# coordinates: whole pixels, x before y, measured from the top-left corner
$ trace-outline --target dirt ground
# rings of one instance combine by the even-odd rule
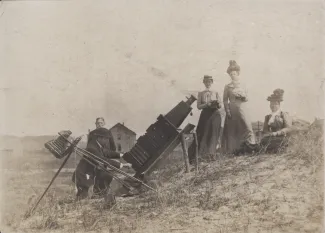
[[[306,158],[305,151],[300,150],[307,147],[301,143],[301,148],[294,148],[294,152],[283,154],[231,157],[220,157],[212,161],[200,163],[200,173],[191,172],[185,174],[181,155],[173,154],[173,163],[169,163],[154,174],[160,185],[157,193],[149,192],[139,196],[126,198],[117,197],[117,205],[108,210],[103,199],[85,200],[79,203],[74,201],[74,187],[71,181],[71,173],[67,172],[60,174],[53,186],[40,204],[34,215],[26,219],[22,217],[43,191],[54,174],[52,170],[35,173],[26,171],[35,169],[31,166],[15,170],[1,169],[1,175],[5,182],[2,206],[2,232],[158,232],[296,232],[321,232],[323,216],[323,157],[319,155]]]

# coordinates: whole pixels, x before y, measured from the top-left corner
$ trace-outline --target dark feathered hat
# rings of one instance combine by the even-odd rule
[[[269,101],[275,101],[282,102],[283,100],[284,90],[279,88],[275,90],[274,90],[272,95],[271,95],[266,99]]]
[[[230,60],[229,63],[229,67],[228,65],[227,72],[228,74],[232,72],[233,71],[237,71],[239,74],[240,70],[240,67],[235,60]]]

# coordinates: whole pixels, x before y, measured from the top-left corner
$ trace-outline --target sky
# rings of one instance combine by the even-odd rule
[[[76,135],[84,133],[95,127],[94,122],[96,117],[100,116],[104,117],[108,128],[120,121],[138,134],[143,134],[160,114],[165,114],[181,101],[186,99],[187,93],[195,93],[204,89],[202,78],[207,74],[214,77],[213,89],[222,96],[224,86],[231,81],[226,72],[229,60],[236,60],[241,67],[241,80],[247,85],[249,96],[249,105],[252,121],[264,120],[264,116],[270,112],[266,98],[278,87],[285,90],[282,109],[303,119],[311,121],[316,117],[323,117],[324,107],[323,90],[320,83],[324,78],[324,47],[322,34],[323,18],[321,1],[267,0],[262,1],[218,0],[153,0],[99,0],[93,1],[75,0],[41,0],[35,1],[25,0],[23,1],[2,1],[0,7],[0,65],[0,102],[1,106],[0,121],[1,125],[0,134],[21,135],[40,135],[55,134],[59,131],[69,129]],[[197,124],[199,113],[194,102],[193,107],[193,116],[189,116],[184,123]]]

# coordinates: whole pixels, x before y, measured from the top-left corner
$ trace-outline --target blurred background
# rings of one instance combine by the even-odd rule
[[[224,86],[231,81],[226,72],[229,60],[235,59],[241,67],[241,78],[248,88],[252,121],[263,120],[265,115],[269,113],[269,104],[266,99],[276,87],[285,89],[283,109],[305,120],[313,121],[315,117],[322,117],[324,104],[321,83],[323,76],[322,57],[323,51],[321,5],[321,1],[238,1],[206,0],[202,1],[188,0],[151,1],[147,0],[129,1],[125,0],[71,1],[61,1],[3,1],[0,8],[1,66],[0,73],[1,81],[0,102],[3,106],[0,117],[1,133],[20,136],[33,135],[55,135],[59,130],[68,129],[75,135],[86,133],[95,127],[95,118],[101,116],[105,118],[107,129],[121,121],[138,135],[143,134],[148,126],[155,121],[159,114],[165,114],[188,95],[204,89],[202,79],[205,74],[212,75],[214,79],[213,89],[222,96]],[[195,102],[192,116],[183,123],[190,122],[196,124],[199,116]]]

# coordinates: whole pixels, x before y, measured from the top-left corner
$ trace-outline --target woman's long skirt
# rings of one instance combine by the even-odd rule
[[[230,108],[231,118],[227,116],[225,120],[223,135],[222,140],[222,148],[223,152],[227,154],[231,154],[242,148],[243,143],[253,144],[257,143],[256,142],[255,136],[252,128],[252,124],[248,115],[248,111],[245,103],[241,104],[237,103],[230,103],[229,106]]]
[[[283,151],[284,149],[288,147],[289,141],[289,137],[287,136],[275,136],[277,137],[271,136],[267,136],[269,137],[265,137],[261,140],[260,145],[262,152],[269,153],[275,153]]]
[[[221,116],[219,110],[207,108],[202,110],[200,116],[198,124],[196,130],[198,142],[199,156],[210,155],[215,155],[217,151],[217,146],[221,133]],[[195,143],[193,142],[189,148],[189,158],[191,163],[193,162],[195,153]]]

